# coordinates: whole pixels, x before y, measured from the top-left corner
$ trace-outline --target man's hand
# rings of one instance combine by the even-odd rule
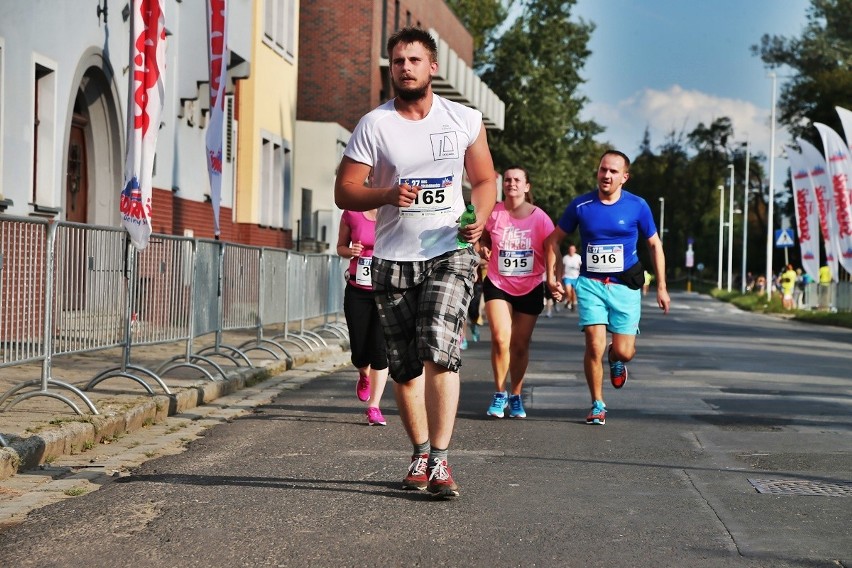
[[[657,287],[657,304],[664,312],[666,315],[669,311],[671,301],[668,293],[666,288]]]
[[[414,203],[421,188],[418,186],[411,186],[406,183],[398,184],[389,191],[388,204],[401,208],[408,208]]]
[[[486,222],[477,220],[476,222],[470,223],[463,228],[458,229],[459,239],[465,242],[473,244],[479,241],[484,229],[485,223]]]

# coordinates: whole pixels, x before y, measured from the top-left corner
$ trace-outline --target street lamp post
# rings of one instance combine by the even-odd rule
[[[723,237],[724,215],[724,186],[720,185],[718,188],[720,192],[719,224],[719,242],[718,259],[717,282],[717,289],[721,290],[722,286],[723,251],[724,246]]]
[[[772,81],[771,114],[770,119],[770,143],[769,166],[769,179],[767,213],[766,265],[766,283],[767,299],[771,301],[773,276],[772,270],[773,262],[774,210],[774,183],[775,151],[775,124],[776,102],[776,84],[777,78],[776,73],[772,72],[768,74]]]
[[[741,293],[746,294],[747,252],[748,219],[749,195],[749,152],[750,148],[748,140],[745,144],[746,149],[745,160],[744,202],[743,203],[743,234],[742,257],[741,284]]]
[[[665,224],[665,197],[659,197],[660,205],[660,227],[659,234],[661,242],[662,242],[664,238]]]
[[[729,164],[730,173],[729,196],[730,204],[729,202],[728,243],[727,272],[727,291],[732,292],[732,267],[733,253],[734,203],[734,164]]]

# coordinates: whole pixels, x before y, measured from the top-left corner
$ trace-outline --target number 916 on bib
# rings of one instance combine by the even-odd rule
[[[624,246],[621,244],[597,245],[589,244],[586,248],[586,257],[585,261],[588,272],[610,273],[623,271],[624,263]]]

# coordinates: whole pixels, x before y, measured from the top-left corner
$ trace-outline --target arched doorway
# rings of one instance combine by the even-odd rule
[[[66,220],[85,224],[88,220],[88,166],[86,136],[86,128],[89,123],[89,119],[80,112],[84,110],[78,104],[80,96],[75,104],[68,146],[68,156],[66,168],[66,193],[65,197],[66,209]]]
[[[120,118],[116,90],[110,79],[111,73],[100,56],[92,56],[84,59],[79,85],[71,109],[71,116],[66,149],[66,172],[63,208],[66,220],[106,226],[118,226],[120,222],[118,203],[120,193],[123,158],[122,122]]]

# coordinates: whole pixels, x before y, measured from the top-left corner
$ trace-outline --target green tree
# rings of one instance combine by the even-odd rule
[[[811,126],[812,122],[822,122],[842,133],[842,128],[834,106],[850,108],[852,101],[852,0],[812,0],[807,15],[807,24],[801,36],[796,38],[766,35],[762,37],[760,45],[752,46],[752,53],[759,56],[769,68],[776,69],[786,65],[797,73],[788,81],[782,84],[778,103],[779,113],[778,119],[793,135],[802,137],[821,146],[818,132]]]
[[[479,61],[479,55],[485,46],[487,39],[499,25],[505,21],[509,10],[515,0],[445,0],[447,4],[459,18],[473,38],[475,57]]]
[[[592,187],[601,149],[594,136],[603,130],[594,122],[581,120],[579,114],[587,99],[577,91],[583,82],[580,72],[590,54],[587,45],[594,26],[588,23],[571,21],[571,9],[577,1],[545,0],[525,0],[518,18],[498,37],[491,37],[485,50],[481,77],[506,105],[504,131],[489,133],[492,152],[498,171],[513,165],[521,165],[529,170],[536,203],[556,219],[569,200]]]

